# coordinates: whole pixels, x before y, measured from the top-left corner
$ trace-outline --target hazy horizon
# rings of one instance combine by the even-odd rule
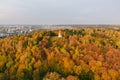
[[[44,24],[115,24],[120,25],[120,4],[119,6],[120,0],[83,0],[1,0],[0,5],[0,24],[35,24],[39,25]]]

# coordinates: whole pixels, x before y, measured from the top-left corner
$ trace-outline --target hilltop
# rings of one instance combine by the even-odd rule
[[[34,32],[27,34],[20,35],[16,36],[10,36],[0,39],[0,80],[49,80],[47,79],[54,80],[120,80],[120,35],[119,28],[104,28],[96,27],[98,28],[92,27],[94,28],[87,28],[71,29],[51,30],[46,30]],[[61,31],[61,33],[62,37],[58,37],[58,32]]]

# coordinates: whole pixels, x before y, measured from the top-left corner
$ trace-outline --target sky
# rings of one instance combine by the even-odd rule
[[[120,0],[0,0],[0,24],[120,24]]]

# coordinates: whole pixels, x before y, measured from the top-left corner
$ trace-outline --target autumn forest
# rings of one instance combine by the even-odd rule
[[[92,27],[93,28],[85,27],[87,28],[70,29],[50,30],[42,30],[34,32],[32,32],[28,34],[24,34],[16,36],[10,36],[3,38],[0,39],[0,80],[120,80],[120,33],[119,29],[114,28],[106,28],[96,27],[98,28]],[[58,37],[58,32],[61,32],[62,37]]]

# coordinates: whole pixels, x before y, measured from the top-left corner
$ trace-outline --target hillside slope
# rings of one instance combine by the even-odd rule
[[[60,38],[57,37],[58,33],[59,30],[49,31],[44,31],[36,32],[25,35],[7,37],[2,39],[0,39],[0,80],[49,80],[47,79],[54,80],[120,80],[120,32],[113,29],[99,28],[80,28],[82,29],[74,30],[68,30],[70,29],[61,30],[62,37]]]

